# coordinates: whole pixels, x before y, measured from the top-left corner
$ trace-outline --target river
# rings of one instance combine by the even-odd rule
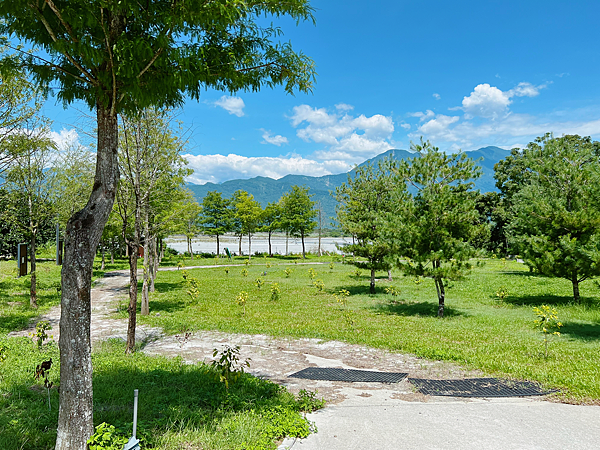
[[[342,254],[343,252],[337,248],[336,244],[340,246],[352,243],[352,238],[348,237],[321,237],[321,244],[322,251],[326,252]],[[212,253],[216,252],[216,239],[205,236],[200,236],[192,239],[192,248],[194,253]],[[239,245],[239,238],[231,235],[220,236],[220,253],[224,254],[225,248],[229,248],[230,251],[237,254]],[[251,248],[252,252],[268,252],[268,235],[259,233],[252,237]],[[187,242],[184,236],[172,236],[165,240],[166,245],[181,253],[187,251]],[[274,254],[286,255],[286,240],[285,236],[279,235],[273,235],[271,239],[272,250]],[[300,238],[294,238],[290,237],[288,244],[288,252],[297,254],[302,252],[302,243]],[[318,247],[318,237],[311,236],[304,239],[307,252],[317,253]],[[242,253],[248,255],[248,240],[247,236],[242,239]]]

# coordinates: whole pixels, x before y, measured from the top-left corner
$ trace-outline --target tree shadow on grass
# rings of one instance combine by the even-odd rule
[[[28,327],[30,322],[30,318],[22,314],[7,314],[3,312],[0,316],[0,334],[9,332],[22,330]]]
[[[151,313],[163,312],[166,313],[171,313],[185,309],[191,304],[183,300],[172,300],[174,299],[162,300],[152,299],[150,302]]]
[[[587,341],[600,340],[600,323],[589,323],[567,322],[563,322],[563,325],[560,329],[560,333],[567,336],[574,338]]]
[[[174,424],[189,429],[213,428],[223,420],[230,419],[241,412],[252,411],[259,414],[280,406],[296,408],[296,402],[293,396],[274,383],[244,373],[237,381],[231,381],[228,390],[220,381],[217,372],[205,365],[187,365],[180,359],[150,358],[139,354],[132,357],[97,357],[94,366],[94,423],[108,422],[120,427],[128,436],[131,432],[133,389],[139,389],[138,433],[147,443],[156,445],[155,437],[172,428]],[[122,353],[122,343],[111,343],[110,347],[116,347],[115,353]],[[102,364],[101,359],[108,363]]]
[[[133,390],[139,389],[139,400],[137,437],[142,439],[144,448],[155,448],[161,435],[170,430],[179,429],[184,433],[198,429],[214,430],[233,425],[242,427],[246,424],[236,416],[247,411],[252,416],[280,408],[298,409],[298,405],[293,396],[274,383],[245,374],[230,384],[228,391],[219,380],[218,374],[207,366],[185,364],[181,358],[149,357],[143,354],[124,355],[124,344],[116,339],[102,344],[102,349],[93,355],[94,425],[106,422],[115,426],[120,434],[127,437],[132,435],[133,405]],[[52,410],[48,409],[47,392],[42,383],[33,379],[33,374],[27,381],[11,384],[9,393],[0,397],[0,427],[2,434],[0,441],[16,444],[7,446],[11,450],[22,448],[37,449],[52,449],[56,434],[56,424],[58,412],[58,391],[54,387],[50,392]],[[254,427],[254,437],[260,437],[262,432]],[[234,442],[235,448],[242,448],[242,442]],[[27,363],[35,367],[37,360]],[[223,435],[227,436],[229,430],[223,429]],[[292,423],[288,432],[293,432]],[[56,375],[54,366],[51,373]]]
[[[543,294],[539,295],[531,295],[509,296],[502,300],[507,304],[511,304],[517,306],[531,306],[531,307],[543,305],[553,305],[557,306],[570,305],[577,305],[572,296],[560,296],[549,294]],[[581,297],[579,304],[589,306],[598,306],[599,300],[593,297]]]
[[[155,288],[157,292],[162,292],[160,293],[168,292],[176,290],[181,289],[183,288],[185,284],[183,280],[179,282],[176,282],[155,281]]]
[[[327,289],[327,292],[331,294],[336,294],[343,289],[348,291],[352,295],[365,295],[372,296],[380,294],[383,295],[387,295],[384,290],[386,286],[378,286],[376,283],[375,290],[375,294],[370,294],[370,288],[369,283],[370,277],[365,284],[355,285],[337,286],[335,290]]]
[[[369,307],[371,310],[377,313],[390,315],[409,316],[437,317],[438,313],[438,303],[434,302],[413,302],[407,303],[396,301],[397,302],[383,303]],[[444,317],[468,316],[463,312],[459,311],[447,305],[444,307]]]

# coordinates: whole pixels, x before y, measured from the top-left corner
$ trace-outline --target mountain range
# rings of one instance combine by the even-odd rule
[[[308,188],[313,200],[320,203],[327,221],[325,226],[329,226],[329,222],[335,217],[335,210],[337,202],[331,194],[335,192],[336,188],[353,176],[357,168],[367,164],[377,165],[378,161],[390,156],[396,159],[403,159],[415,157],[415,153],[399,149],[392,149],[364,162],[347,173],[314,177],[302,175],[288,175],[276,180],[268,177],[257,177],[249,179],[241,179],[231,180],[221,183],[207,183],[203,185],[187,184],[186,186],[194,195],[199,204],[208,191],[220,191],[224,197],[231,197],[236,190],[244,190],[253,195],[263,208],[270,202],[277,202],[283,194],[290,190],[293,185],[304,186]],[[493,146],[488,146],[477,150],[464,152],[482,168],[482,176],[475,181],[475,189],[479,189],[482,193],[496,190],[494,177],[494,164],[510,155],[510,151]]]

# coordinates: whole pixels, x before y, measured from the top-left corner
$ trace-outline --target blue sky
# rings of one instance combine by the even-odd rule
[[[546,132],[587,135],[600,139],[600,50],[596,22],[600,14],[600,1],[482,1],[312,0],[317,25],[306,23],[297,26],[289,19],[278,22],[296,50],[300,50],[314,59],[318,72],[314,93],[289,96],[281,89],[231,94],[207,90],[200,102],[187,101],[178,117],[190,131],[186,157],[195,173],[188,180],[197,184],[258,176],[278,178],[290,173],[316,176],[347,171],[360,162],[392,148],[407,149],[422,136],[445,151],[471,150],[490,145],[508,148],[522,146]],[[50,98],[44,111],[53,121],[57,139],[71,139],[76,136],[72,126],[82,120],[75,109],[65,111]]]

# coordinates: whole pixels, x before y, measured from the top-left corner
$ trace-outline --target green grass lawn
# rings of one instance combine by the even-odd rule
[[[125,356],[123,342],[110,341],[93,353],[94,425],[106,422],[116,427],[114,438],[128,438],[131,434],[133,390],[140,389],[138,436],[142,438],[142,448],[223,450],[236,449],[275,449],[277,440],[285,436],[305,437],[311,432],[311,425],[300,413],[321,406],[309,393],[295,397],[279,385],[244,374],[227,389],[219,379],[217,371],[205,364],[189,365],[177,358],[151,357],[141,353]],[[7,333],[25,328],[37,315],[60,303],[60,268],[53,262],[39,263],[37,272],[38,280],[39,310],[29,308],[29,276],[16,278],[16,262],[0,262],[0,450],[50,450],[54,448],[58,415],[58,391],[60,367],[58,347],[55,342],[46,343],[40,351],[30,338],[7,338]],[[45,388],[43,378],[36,379],[36,366],[52,358],[53,364],[47,379],[55,385],[49,390]],[[106,266],[105,271],[127,269],[127,261],[120,260]],[[100,261],[96,259],[94,277],[101,276]]]
[[[200,296],[194,300],[186,293],[189,289],[180,271],[160,272],[150,305],[151,315],[138,318],[141,322],[163,327],[169,334],[188,330],[212,329],[230,332],[261,333],[278,336],[336,339],[402,352],[408,352],[426,358],[455,361],[469,368],[478,368],[492,375],[539,381],[548,387],[560,389],[564,401],[599,403],[600,396],[600,292],[592,281],[581,284],[582,302],[574,305],[569,281],[531,274],[525,265],[510,261],[488,260],[463,281],[451,282],[447,292],[445,319],[437,319],[437,298],[433,281],[426,279],[417,285],[415,279],[394,274],[394,282],[379,281],[376,295],[368,295],[368,273],[356,276],[354,266],[335,263],[333,269],[329,268],[330,257],[324,265],[307,266],[276,258],[269,258],[270,269],[263,258],[253,258],[250,266],[207,269],[186,269],[187,274],[200,282]],[[548,357],[544,356],[543,335],[534,325],[533,307],[542,304],[554,306],[563,325],[560,336],[551,336]],[[342,289],[349,291],[346,307],[337,301],[334,295]],[[319,293],[309,275],[311,266],[316,273],[315,280],[322,280],[325,289]],[[277,282],[282,293],[279,300],[272,302],[270,287]],[[235,299],[241,291],[249,293],[244,312]],[[399,297],[385,293],[384,289],[391,286],[400,291]],[[255,285],[259,276],[265,283],[260,289]],[[504,290],[507,296],[501,301],[496,294]],[[292,271],[288,278],[284,272],[287,267]],[[241,275],[245,268],[248,276]]]
[[[570,402],[600,403],[600,292],[592,281],[581,284],[582,302],[578,305],[572,303],[570,282],[531,274],[523,264],[490,259],[463,281],[452,282],[447,291],[446,318],[437,319],[437,299],[432,280],[416,280],[394,273],[394,282],[378,281],[376,295],[368,295],[368,273],[356,274],[355,267],[335,262],[330,269],[331,258],[309,258],[307,266],[296,257],[263,259],[255,256],[247,267],[241,257],[231,262],[242,265],[228,268],[226,259],[183,260],[183,266],[214,265],[211,269],[182,269],[158,273],[156,292],[151,295],[151,316],[137,316],[140,322],[160,326],[170,333],[203,329],[339,340],[419,355],[423,357],[457,362],[468,368],[478,368],[491,375],[540,381],[544,386],[561,389],[560,398]],[[123,342],[108,342],[93,354],[95,425],[105,421],[115,426],[117,435],[131,435],[133,389],[140,389],[139,433],[145,440],[145,448],[198,449],[275,448],[275,440],[284,435],[306,435],[309,425],[298,412],[302,402],[274,384],[245,375],[228,390],[216,378],[216,371],[205,365],[186,365],[180,360],[137,354],[125,357]],[[50,406],[44,383],[34,378],[36,365],[51,357],[55,361],[48,380],[58,383],[59,359],[56,344],[47,345],[40,353],[29,338],[6,338],[7,332],[23,328],[37,314],[58,303],[59,268],[52,263],[41,263],[38,270],[40,305],[39,312],[29,309],[28,277],[15,279],[15,262],[1,262],[0,267],[0,348],[0,416],[0,449],[52,449],[56,433],[58,394],[56,387],[50,390]],[[555,307],[564,326],[550,342],[548,358],[544,354],[543,335],[534,325],[533,307],[545,304]],[[196,296],[183,276],[184,270],[188,279],[197,278],[199,288]],[[335,300],[342,288],[350,292],[345,304]],[[241,292],[249,293],[244,308],[235,301]],[[117,261],[105,271],[127,268],[126,261]],[[280,289],[279,300],[272,300],[271,288],[276,282]],[[389,286],[400,292],[396,297],[384,291]],[[176,265],[181,259],[174,257],[165,262]],[[496,294],[501,290],[507,295],[501,301]]]

